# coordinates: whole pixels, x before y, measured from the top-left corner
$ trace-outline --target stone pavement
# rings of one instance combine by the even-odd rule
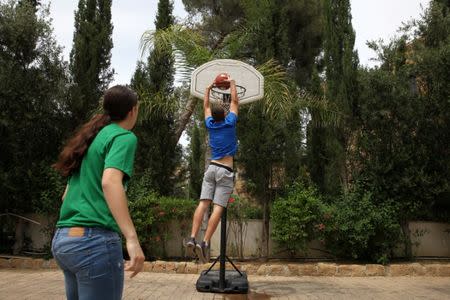
[[[131,280],[127,278],[125,284],[124,299],[174,299],[178,300],[191,299],[252,299],[256,300],[281,299],[432,299],[450,299],[450,277],[411,277],[407,276],[397,277],[318,277],[306,276],[294,277],[249,275],[250,291],[248,295],[234,295],[202,293],[198,293],[195,288],[195,283],[198,278],[197,274],[175,274],[144,272]],[[65,299],[63,275],[61,271],[55,270],[0,269],[0,299]]]

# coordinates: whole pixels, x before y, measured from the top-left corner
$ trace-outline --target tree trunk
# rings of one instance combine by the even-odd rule
[[[404,239],[405,242],[404,243],[405,257],[409,259],[412,259],[413,256],[412,251],[411,232],[409,228],[409,226],[408,221],[402,220],[404,221],[400,222],[401,228],[405,238]]]
[[[191,96],[186,106],[186,110],[181,114],[179,119],[177,128],[175,132],[175,135],[176,143],[178,143],[181,136],[186,127],[186,126],[190,119],[194,111],[199,99],[195,97]]]
[[[24,238],[24,221],[22,218],[18,218],[16,222],[15,235],[15,242],[13,246],[13,255],[19,255],[23,248]]]
[[[264,199],[263,206],[263,223],[261,245],[261,260],[263,261],[267,261],[269,256],[269,206],[268,199]]]

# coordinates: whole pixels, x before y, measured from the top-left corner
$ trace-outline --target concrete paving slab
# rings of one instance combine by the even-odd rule
[[[194,299],[224,299],[231,300],[250,299],[254,300],[297,299],[432,299],[450,299],[450,277],[322,277],[305,276],[299,277],[267,276],[249,276],[250,292],[246,295],[214,294],[196,292],[195,283],[198,278],[198,274],[174,274],[143,272],[136,277],[125,281],[124,299],[173,299],[177,300]],[[0,269],[0,299],[4,300],[15,299],[65,299],[63,272],[55,270]]]

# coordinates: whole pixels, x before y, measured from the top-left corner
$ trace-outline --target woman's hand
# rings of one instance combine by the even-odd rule
[[[145,257],[142,250],[138,240],[136,237],[135,239],[131,239],[126,241],[126,245],[130,260],[125,263],[125,271],[131,271],[132,273],[129,278],[132,278],[142,271],[143,267],[143,264],[145,260]]]

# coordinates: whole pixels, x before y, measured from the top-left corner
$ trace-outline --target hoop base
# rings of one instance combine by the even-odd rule
[[[225,273],[224,283],[220,283],[220,275],[218,270],[208,272],[206,271],[202,271],[200,276],[196,283],[196,287],[197,291],[201,292],[224,293],[229,293],[244,294],[248,293],[249,287],[247,276],[245,272],[238,273],[237,271],[231,270],[226,270]]]
[[[221,216],[221,229],[220,254],[209,268],[209,269],[202,272],[196,284],[197,290],[201,292],[226,293],[240,293],[244,294],[248,292],[249,285],[246,273],[239,270],[235,265],[226,255],[226,241],[227,231],[226,227],[227,221],[227,208],[225,208]],[[226,259],[233,266],[234,270],[226,270],[225,267]],[[219,260],[221,269],[212,271],[212,269]]]

